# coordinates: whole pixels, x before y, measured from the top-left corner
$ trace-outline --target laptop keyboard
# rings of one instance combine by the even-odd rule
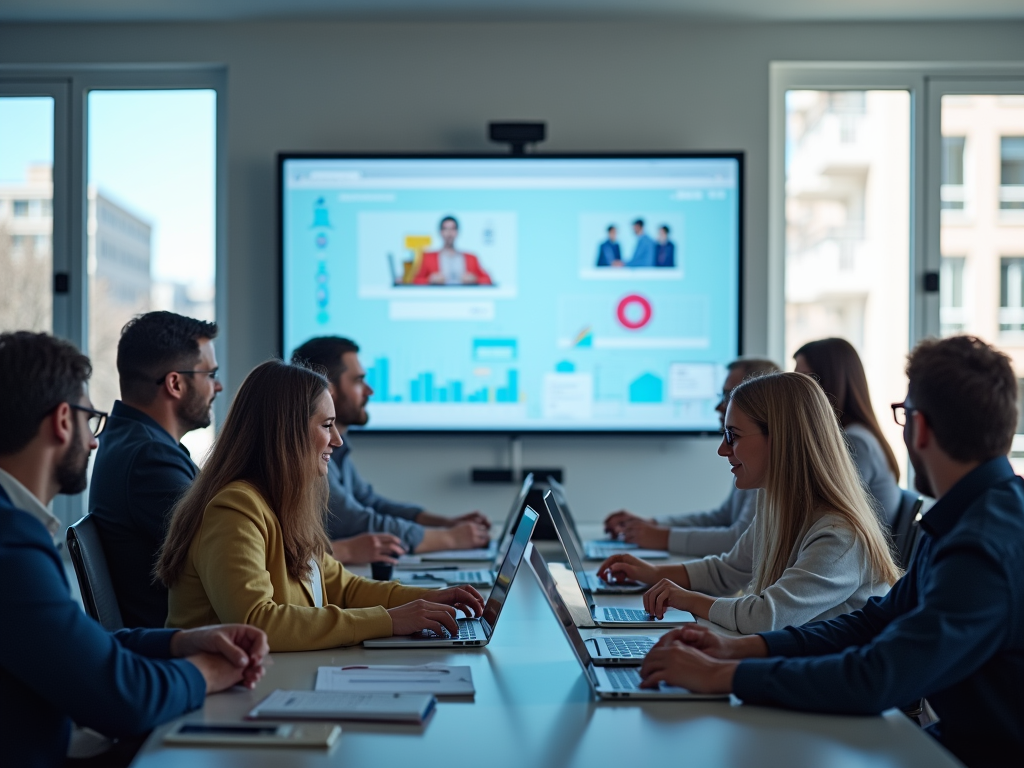
[[[638,689],[642,679],[637,667],[605,667],[609,681],[613,689],[618,690],[632,691]]]
[[[450,631],[443,627],[440,635],[431,630],[425,630],[413,636],[422,639],[432,639],[473,640],[478,639],[478,621],[462,620],[458,620],[459,629],[459,633],[457,637],[453,637]]]
[[[606,636],[601,639],[603,639],[610,655],[618,657],[629,658],[637,658],[645,656],[655,643],[654,639],[647,637],[627,637],[619,638]]]
[[[603,609],[607,620],[611,621],[632,622],[647,622],[652,621],[655,619],[643,609],[632,609],[624,608],[611,607]]]

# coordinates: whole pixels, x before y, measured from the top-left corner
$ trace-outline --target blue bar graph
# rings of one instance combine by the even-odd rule
[[[508,369],[504,385],[499,386],[468,388],[463,381],[449,379],[445,385],[438,384],[438,378],[433,372],[424,371],[408,381],[408,402],[413,403],[518,403],[520,399],[518,373],[517,369]],[[374,364],[366,370],[366,382],[375,392],[374,399],[381,402],[403,402],[403,396],[391,393],[390,385],[390,366],[388,358],[381,357],[374,360]]]

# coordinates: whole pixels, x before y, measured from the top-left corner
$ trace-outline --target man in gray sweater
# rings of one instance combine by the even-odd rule
[[[757,501],[757,490],[740,490],[733,487],[725,501],[718,508],[708,511],[669,516],[653,519],[642,518],[626,510],[617,511],[606,518],[605,529],[611,535],[638,544],[640,548],[666,550],[677,554],[703,557],[728,552],[748,528],[755,514]],[[721,399],[716,408],[721,421],[724,417],[731,391],[749,376],[779,371],[778,366],[770,360],[740,358],[729,364],[727,377],[724,383]]]
[[[377,494],[358,472],[352,460],[351,445],[346,435],[342,447],[334,451],[327,471],[330,494],[327,527],[334,557],[345,563],[394,562],[397,556],[406,552],[422,552],[483,547],[489,542],[489,520],[478,511],[454,518],[433,514],[419,506],[392,501]],[[344,436],[350,426],[367,424],[366,405],[374,390],[365,382],[365,372],[358,358],[359,347],[350,340],[339,337],[318,337],[308,341],[295,350],[292,357],[294,363],[309,364],[324,370],[330,383],[330,392],[336,408],[336,424]]]

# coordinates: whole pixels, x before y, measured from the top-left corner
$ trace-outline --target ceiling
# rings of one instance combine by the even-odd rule
[[[665,17],[743,21],[911,20],[916,21],[1024,19],[1024,0],[0,0],[0,21],[160,21],[355,18],[435,19],[448,21],[498,19],[507,20]]]

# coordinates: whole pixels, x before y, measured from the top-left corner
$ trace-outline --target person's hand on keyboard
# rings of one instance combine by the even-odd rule
[[[689,612],[701,618],[708,618],[711,606],[715,602],[714,598],[682,587],[668,579],[661,579],[643,595],[644,608],[656,619],[663,619],[668,608],[673,608]]]
[[[606,559],[597,570],[597,576],[610,584],[620,584],[630,580],[647,584],[653,584],[661,578],[658,568],[641,559],[629,554],[615,554]]]
[[[446,628],[451,634],[458,634],[459,630],[456,618],[456,611],[454,607],[423,599],[419,599],[395,608],[388,609],[388,614],[392,617],[392,635],[409,635],[427,629],[441,635]]]
[[[426,594],[425,598],[434,602],[460,609],[468,616],[477,617],[482,615],[484,607],[484,601],[480,593],[472,586],[465,585],[450,587],[432,591]]]

